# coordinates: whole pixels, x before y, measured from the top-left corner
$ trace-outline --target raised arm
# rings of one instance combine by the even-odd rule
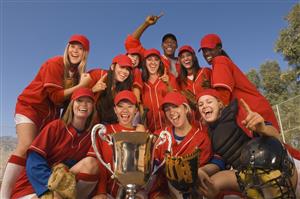
[[[151,15],[147,16],[145,20],[132,34],[133,38],[137,39],[139,40],[144,31],[150,26],[156,24],[156,22],[157,22],[159,18],[163,16],[163,14],[162,12],[159,16]]]

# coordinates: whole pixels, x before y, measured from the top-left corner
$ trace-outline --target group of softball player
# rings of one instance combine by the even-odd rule
[[[78,34],[72,35],[67,43],[63,56],[54,57],[43,63],[36,76],[18,97],[15,112],[16,129],[18,141],[17,146],[7,163],[1,187],[1,198],[62,198],[60,194],[50,190],[47,185],[52,172],[51,167],[63,162],[76,177],[77,198],[90,198],[99,199],[124,197],[124,190],[99,161],[91,144],[90,136],[92,127],[98,123],[105,125],[108,134],[130,131],[146,132],[157,135],[166,130],[172,135],[172,147],[171,154],[166,155],[167,143],[159,147],[153,152],[156,166],[165,162],[147,188],[139,191],[138,198],[223,198],[231,194],[243,198],[296,198],[296,190],[299,190],[299,166],[300,152],[281,141],[279,126],[270,104],[235,64],[223,49],[221,38],[216,34],[206,34],[200,41],[199,50],[187,45],[178,46],[176,35],[169,33],[163,36],[161,44],[163,53],[154,48],[145,49],[141,42],[140,38],[145,30],[156,23],[162,16],[148,16],[142,24],[125,39],[125,53],[114,56],[108,69],[96,68],[86,72],[88,55],[90,50],[90,42],[86,36]],[[288,159],[291,166],[284,170],[280,167],[263,168],[258,169],[279,170],[282,184],[271,183],[270,187],[263,190],[262,185],[275,178],[271,176],[259,186],[251,187],[252,181],[247,180],[240,166],[247,158],[241,159],[241,151],[250,149],[252,145],[245,148],[248,142],[262,137],[271,139],[263,144],[279,142],[282,147],[279,154],[272,154],[278,159]],[[103,159],[113,165],[113,152],[110,146],[99,139],[97,145]],[[182,166],[170,164],[170,161],[176,162],[177,158],[187,159],[189,167],[188,172],[181,172]],[[197,52],[202,54],[209,66],[205,67],[200,66],[197,57]],[[196,157],[196,164],[192,164],[192,160],[187,157]],[[174,54],[178,48],[178,55]],[[248,191],[260,189],[260,191]]]

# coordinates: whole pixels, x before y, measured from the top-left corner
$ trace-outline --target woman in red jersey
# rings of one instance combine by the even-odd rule
[[[172,141],[171,150],[167,156],[166,152],[168,149],[168,142],[166,142],[155,150],[155,159],[158,164],[166,160],[165,167],[165,172],[159,172],[157,180],[152,189],[150,196],[152,198],[159,198],[167,195],[171,195],[171,198],[197,198],[196,183],[198,167],[206,164],[211,158],[211,144],[207,132],[192,124],[191,121],[191,110],[185,97],[178,92],[169,92],[164,98],[161,104],[161,108],[169,121],[170,121],[171,125],[161,130],[156,131],[155,134],[159,135],[161,133],[165,130],[171,133]],[[196,152],[200,149],[200,153]]]
[[[9,159],[5,171],[1,188],[1,198],[10,198],[11,190],[26,162],[26,151],[38,133],[45,125],[58,117],[60,113],[60,109],[76,88],[87,86],[89,78],[85,71],[89,49],[89,41],[84,35],[73,35],[69,40],[65,49],[64,55],[52,58],[46,61],[41,67],[38,73],[34,79],[23,91],[18,97],[16,106],[15,115],[16,129],[18,140],[17,147]]]
[[[180,73],[177,79],[178,84],[180,88],[180,92],[186,96],[192,109],[193,116],[194,120],[193,123],[199,124],[200,120],[200,116],[198,111],[196,98],[197,94],[203,90],[203,89],[211,87],[211,69],[203,67],[203,68],[199,66],[198,60],[192,47],[188,45],[183,45],[185,46],[180,47],[178,54],[178,59],[180,66]]]
[[[166,33],[162,38],[161,47],[163,51],[163,56],[162,54],[161,59],[163,63],[166,68],[168,73],[172,73],[176,78],[180,72],[180,67],[178,63],[177,57],[175,57],[175,53],[178,46],[177,41],[177,39],[175,35],[171,33]],[[158,15],[160,16],[151,15],[147,16],[145,20],[132,34],[128,35],[128,36],[125,41],[125,48],[128,50],[132,48],[138,48],[143,55],[146,49],[143,46],[140,41],[140,37],[143,35],[144,31],[157,22],[163,15],[163,14]]]
[[[121,54],[114,57],[111,65],[108,71],[101,69],[94,69],[89,72],[91,79],[89,86],[96,95],[96,106],[98,113],[98,118],[101,123],[106,124],[110,124],[117,123],[117,117],[114,111],[114,105],[113,100],[117,93],[123,90],[132,90],[133,79],[132,62],[130,58],[125,55]]]
[[[163,111],[159,108],[163,98],[167,93],[174,90],[178,90],[178,88],[175,77],[171,73],[167,75],[167,72],[163,64],[159,51],[155,49],[150,49],[145,51],[144,55],[145,59],[143,65],[142,78],[144,83],[142,93],[142,100],[143,106],[149,110],[146,117],[147,123],[147,128],[152,132],[159,129],[163,128],[166,124],[165,115],[164,117]]]
[[[222,44],[221,40],[219,36],[215,34],[208,34],[201,39],[199,52],[201,49],[205,59],[208,63],[212,65],[212,74],[211,83],[213,88],[220,92],[221,98],[225,105],[228,105],[235,98],[239,99],[243,98],[255,112],[258,112],[265,120],[269,122],[279,131],[278,123],[274,114],[271,106],[264,96],[258,91],[254,85],[250,82],[246,76],[233,62],[222,48]]]
[[[137,100],[135,96],[132,91],[124,90],[119,92],[114,99],[114,111],[118,119],[118,123],[114,124],[106,124],[106,134],[113,134],[118,133],[124,131],[132,131],[145,132],[145,129],[142,124],[135,127],[131,124],[138,109],[137,104]],[[105,168],[101,164],[97,158],[96,154],[93,148],[91,147],[87,155],[88,157],[85,158],[73,169],[85,173],[90,173],[90,175],[99,175],[99,181],[97,189],[95,194],[94,199],[104,199],[114,197],[116,197],[119,192],[120,194],[121,187],[119,187],[117,180],[112,179],[111,176],[112,174]],[[111,165],[114,165],[113,159],[113,155],[112,146],[108,145],[108,143],[101,140],[97,138],[96,144],[103,160]]]
[[[46,125],[32,143],[28,151],[28,156],[26,164],[26,169],[23,170],[12,192],[11,198],[48,198],[54,193],[49,190],[47,184],[52,173],[51,168],[58,163],[63,163],[69,167],[71,167],[84,157],[85,157],[91,145],[90,133],[93,126],[95,124],[96,112],[94,99],[94,95],[90,89],[86,88],[79,88],[74,91],[67,109],[62,119],[55,120]],[[82,198],[82,192],[86,189],[80,190],[84,185],[90,183],[86,181],[87,175],[79,173],[76,177],[78,181],[77,186],[77,198]],[[60,198],[55,191],[56,198]]]

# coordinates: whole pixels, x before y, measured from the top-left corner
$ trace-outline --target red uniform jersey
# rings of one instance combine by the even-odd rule
[[[33,151],[41,155],[47,160],[49,167],[52,167],[54,164],[63,162],[69,160],[73,160],[78,161],[85,157],[91,145],[90,132],[83,132],[78,136],[76,129],[72,125],[66,126],[62,120],[55,120],[44,127],[41,132],[34,140],[29,149],[29,151]],[[12,193],[12,198],[18,198],[30,194],[35,193],[28,179],[26,174],[26,170],[24,169],[21,174],[18,180]]]
[[[252,110],[261,114],[265,121],[271,122],[274,127],[279,131],[279,126],[274,113],[271,106],[265,97],[261,95],[259,91],[256,88],[248,79],[243,73],[228,57],[224,56],[218,56],[213,59],[212,64],[212,85],[214,88],[219,87],[223,87],[229,90],[232,94],[231,100],[235,99],[235,98],[239,99],[243,98],[247,104],[251,107]]]
[[[174,156],[182,156],[186,155],[191,154],[194,152],[196,147],[200,149],[199,161],[199,165],[202,166],[206,164],[208,162],[212,155],[212,149],[210,139],[206,130],[204,131],[196,127],[193,127],[190,131],[178,145],[177,140],[176,142],[172,128],[172,127],[166,127],[168,128],[164,129],[171,133],[172,139],[172,150],[171,155]],[[155,159],[159,161],[157,162],[162,162],[164,158],[168,145],[168,141],[167,140],[164,144],[158,147],[157,148],[155,152]],[[154,134],[158,135],[164,130],[159,130],[154,133]]]
[[[196,147],[200,149],[199,160],[199,167],[205,165],[210,159],[212,155],[212,148],[210,140],[206,130],[201,130],[194,126],[179,144],[175,139],[172,127],[168,127],[164,130],[166,130],[171,133],[172,139],[171,156],[182,156],[194,153]],[[155,196],[159,195],[160,192],[166,193],[168,188],[166,181],[165,177],[160,171],[159,176],[156,181],[157,181],[154,185],[151,190],[150,196],[151,198]],[[163,145],[159,146],[155,150],[155,161],[161,163],[164,159],[166,150],[168,149],[168,140]],[[154,134],[158,135],[163,131],[159,130],[154,133]]]
[[[142,96],[142,100],[144,108],[148,108],[149,110],[147,114],[147,127],[151,132],[155,132],[154,131],[165,127],[167,123],[165,116],[163,112],[160,108],[160,104],[167,93],[168,91],[168,86],[162,80],[158,79],[153,83],[152,83],[148,81],[143,84]],[[169,74],[169,84],[173,89],[178,90],[178,85],[177,85],[175,77],[171,74]]]
[[[177,78],[178,84],[180,88],[181,91],[187,90],[191,92],[196,97],[198,93],[199,93],[205,89],[204,87],[203,89],[203,83],[206,81],[211,81],[211,74],[212,72],[210,68],[201,68],[198,72],[194,80],[190,80],[188,77],[185,85],[183,82],[179,82],[180,80],[181,79]],[[200,126],[200,127],[202,126],[201,121],[201,116],[198,110],[192,110],[193,119],[193,123]]]
[[[64,102],[64,89],[63,85],[64,75],[64,68],[63,57],[55,57],[46,61],[41,67],[38,73],[34,79],[23,91],[19,96],[17,100],[16,106],[15,113],[24,115],[30,119],[34,122],[38,129],[40,129],[48,123],[53,120],[58,118],[59,114],[59,109],[60,105]]]
[[[146,49],[142,46],[141,41],[135,38],[131,36],[133,35],[128,35],[125,41],[125,47],[127,51],[132,48],[136,48],[139,49],[140,52],[143,56]],[[163,56],[162,54],[161,59],[164,65],[167,68],[168,74],[171,70],[171,62],[164,54]],[[181,73],[180,72],[180,65],[178,61],[175,64],[175,66],[177,74]],[[175,75],[174,73],[173,75]]]
[[[143,86],[142,74],[140,70],[141,69],[135,68],[133,70],[134,79],[133,80],[133,87],[136,87],[140,89],[141,91]]]
[[[119,187],[117,181],[112,179],[111,177],[112,173],[107,170],[103,171],[100,171],[101,179],[100,177],[100,182],[98,183],[97,194],[104,193],[102,194],[106,193],[111,195],[115,197],[118,191]],[[103,142],[100,138],[96,140],[96,144],[98,147],[99,152],[104,162],[109,163],[113,167],[114,164],[113,159],[113,155],[112,146],[108,145],[108,143],[104,141]],[[132,131],[136,129],[133,129],[124,127],[119,124],[112,124],[106,126],[107,130],[106,133],[109,134],[114,134],[123,131]],[[87,155],[90,156],[97,158],[94,150],[92,146]],[[100,170],[104,168],[101,165]],[[114,168],[111,169],[114,171]]]

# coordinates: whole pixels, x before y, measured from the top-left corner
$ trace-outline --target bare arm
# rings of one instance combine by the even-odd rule
[[[75,90],[81,87],[87,87],[89,83],[91,80],[91,78],[89,74],[87,73],[83,73],[80,77],[80,82],[76,85],[70,88],[64,90],[64,98],[67,99],[74,91]]]
[[[162,12],[159,16],[151,15],[147,16],[147,17],[143,23],[132,33],[133,38],[137,39],[139,40],[144,31],[150,26],[156,24],[156,22],[157,22],[159,18],[163,16],[163,14]]]

